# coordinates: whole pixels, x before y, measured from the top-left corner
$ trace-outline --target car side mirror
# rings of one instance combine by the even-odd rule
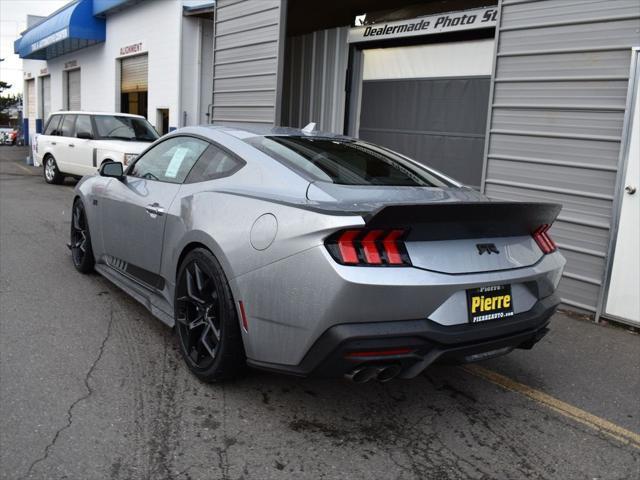
[[[85,131],[80,131],[75,135],[80,139],[93,139],[93,135],[89,132]]]
[[[122,163],[118,162],[110,161],[106,161],[100,166],[99,171],[100,176],[107,177],[122,179],[124,176],[124,172]]]

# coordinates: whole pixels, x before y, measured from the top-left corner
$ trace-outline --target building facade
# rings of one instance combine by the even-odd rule
[[[640,251],[637,233],[619,239],[619,217],[624,205],[639,200],[624,189],[639,181],[627,175],[631,113],[635,74],[633,48],[640,46],[640,2],[634,0],[455,0],[438,1],[328,0],[322,3],[299,0],[218,0],[215,6],[181,1],[81,0],[66,8],[90,3],[92,19],[104,23],[104,38],[77,38],[79,48],[48,59],[25,62],[25,99],[34,130],[49,111],[77,105],[86,110],[136,111],[145,114],[160,132],[195,123],[254,123],[300,127],[315,121],[321,130],[344,133],[380,143],[433,166],[500,200],[555,201],[564,207],[551,232],[568,261],[560,291],[566,305],[597,316],[605,314],[623,321],[638,322],[638,258],[629,259],[622,301],[632,305],[628,310],[613,310],[609,286],[615,276],[616,244],[622,242]],[[33,38],[25,58],[34,58],[50,50],[56,31],[46,30],[53,39]],[[22,56],[22,43],[37,26],[25,32],[15,46]],[[140,80],[146,62],[146,82]]]

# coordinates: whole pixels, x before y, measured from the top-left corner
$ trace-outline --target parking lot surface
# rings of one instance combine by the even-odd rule
[[[531,351],[521,351],[471,367],[435,366],[414,380],[352,385],[344,380],[298,379],[255,371],[234,383],[211,385],[201,383],[184,367],[171,332],[132,299],[98,275],[83,276],[74,271],[67,246],[74,181],[58,187],[45,184],[40,169],[24,166],[25,148],[0,147],[0,478],[7,479],[441,479],[493,478],[625,479],[640,478],[640,337],[629,329],[596,325],[572,315],[557,313],[550,334]]]

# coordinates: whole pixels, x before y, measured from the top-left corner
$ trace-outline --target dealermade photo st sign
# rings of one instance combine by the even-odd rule
[[[498,8],[481,8],[477,9],[446,13],[398,21],[354,27],[350,29],[348,39],[349,43],[355,43],[399,38],[466,30],[496,27]]]

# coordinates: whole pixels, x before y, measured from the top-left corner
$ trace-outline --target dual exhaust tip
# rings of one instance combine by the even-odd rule
[[[355,383],[365,383],[371,380],[376,380],[380,382],[387,382],[394,378],[400,373],[401,369],[400,365],[371,365],[359,367],[346,374],[345,377]]]

